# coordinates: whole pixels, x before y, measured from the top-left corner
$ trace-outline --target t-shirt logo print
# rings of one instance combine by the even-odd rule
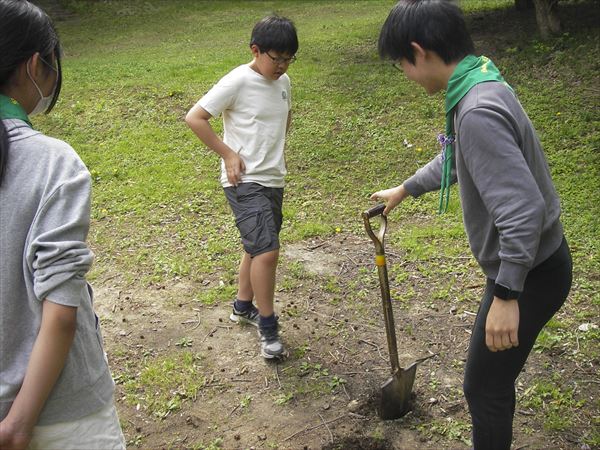
[[[287,93],[284,89],[282,92],[282,99],[285,100],[287,99]]]

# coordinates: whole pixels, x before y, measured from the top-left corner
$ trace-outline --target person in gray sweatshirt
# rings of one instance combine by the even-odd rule
[[[40,8],[24,0],[0,0],[0,449],[124,449],[125,443],[113,401],[114,385],[103,348],[98,318],[93,311],[93,293],[84,276],[92,264],[93,255],[85,242],[89,227],[91,177],[83,162],[69,145],[33,129],[29,116],[50,111],[58,98],[61,86],[60,43],[50,19]]]
[[[417,197],[427,192],[440,190],[440,212],[446,211],[453,183],[458,183],[464,223],[471,249],[487,279],[487,283],[473,329],[467,357],[463,387],[471,416],[474,449],[509,449],[512,441],[512,424],[515,407],[515,381],[522,369],[540,331],[566,300],[572,282],[572,262],[560,220],[560,204],[540,142],[532,124],[513,91],[489,58],[474,56],[474,47],[460,9],[451,2],[442,0],[400,0],[391,11],[380,32],[378,47],[381,57],[390,59],[411,80],[422,86],[429,95],[445,90],[446,131],[438,137],[443,152],[398,186],[376,192],[370,198],[384,201],[386,215],[408,196]]]

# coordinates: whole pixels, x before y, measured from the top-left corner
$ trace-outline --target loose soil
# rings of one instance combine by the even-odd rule
[[[467,448],[469,415],[461,390],[462,374],[471,328],[482,285],[482,276],[476,271],[461,283],[472,292],[472,299],[458,303],[440,301],[438,306],[424,306],[422,302],[393,303],[401,365],[406,366],[419,357],[436,355],[419,366],[413,392],[413,410],[401,420],[381,421],[376,411],[381,384],[391,376],[377,275],[373,262],[374,248],[368,238],[339,234],[327,241],[303,241],[282,249],[277,285],[283,285],[291,266],[297,279],[299,263],[306,272],[298,285],[276,292],[276,307],[289,357],[277,362],[265,361],[260,355],[256,328],[229,322],[229,298],[214,307],[194,301],[192,293],[218,285],[219,279],[147,287],[122,286],[115,278],[96,284],[97,308],[102,319],[106,346],[114,375],[143,367],[144,357],[176,354],[185,350],[175,344],[185,337],[191,350],[201,357],[202,366],[198,374],[207,380],[195,398],[184,399],[182,408],[160,419],[127,399],[122,385],[117,385],[116,402],[130,447],[149,449],[174,448],[197,448],[220,440],[223,449],[410,449]],[[543,418],[517,406],[514,441],[516,448],[581,448],[577,443],[581,436],[576,429],[559,434],[543,430]],[[519,394],[534,378],[558,371],[564,377],[593,380],[594,374],[552,353],[532,354],[519,382]],[[415,300],[428,298],[424,276],[408,264],[404,267],[415,289]],[[402,263],[402,250],[390,248],[388,265]],[[346,381],[331,387],[335,376]],[[290,397],[280,405],[275,401],[286,394]],[[421,425],[435,423],[435,430]]]

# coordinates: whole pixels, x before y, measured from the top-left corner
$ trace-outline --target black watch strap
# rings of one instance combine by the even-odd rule
[[[521,293],[520,291],[511,290],[511,289],[500,284],[496,283],[494,287],[494,296],[499,298],[503,300],[509,300],[518,299]]]

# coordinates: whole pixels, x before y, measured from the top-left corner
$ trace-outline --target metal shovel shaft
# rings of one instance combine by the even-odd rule
[[[399,362],[397,346],[392,305],[390,295],[387,267],[385,261],[385,255],[375,255],[378,257],[376,263],[377,263],[378,273],[382,298],[382,302],[387,341],[390,360],[393,374],[401,370]]]
[[[378,271],[381,293],[384,318],[389,355],[393,374],[401,370],[399,362],[392,306],[390,296],[389,283],[384,246],[384,238],[387,227],[387,219],[382,213],[386,205],[379,205],[364,212],[362,216],[365,223],[365,227],[367,232],[375,244],[376,254],[375,260]],[[373,232],[370,223],[370,218],[380,216],[380,227],[377,235]]]

